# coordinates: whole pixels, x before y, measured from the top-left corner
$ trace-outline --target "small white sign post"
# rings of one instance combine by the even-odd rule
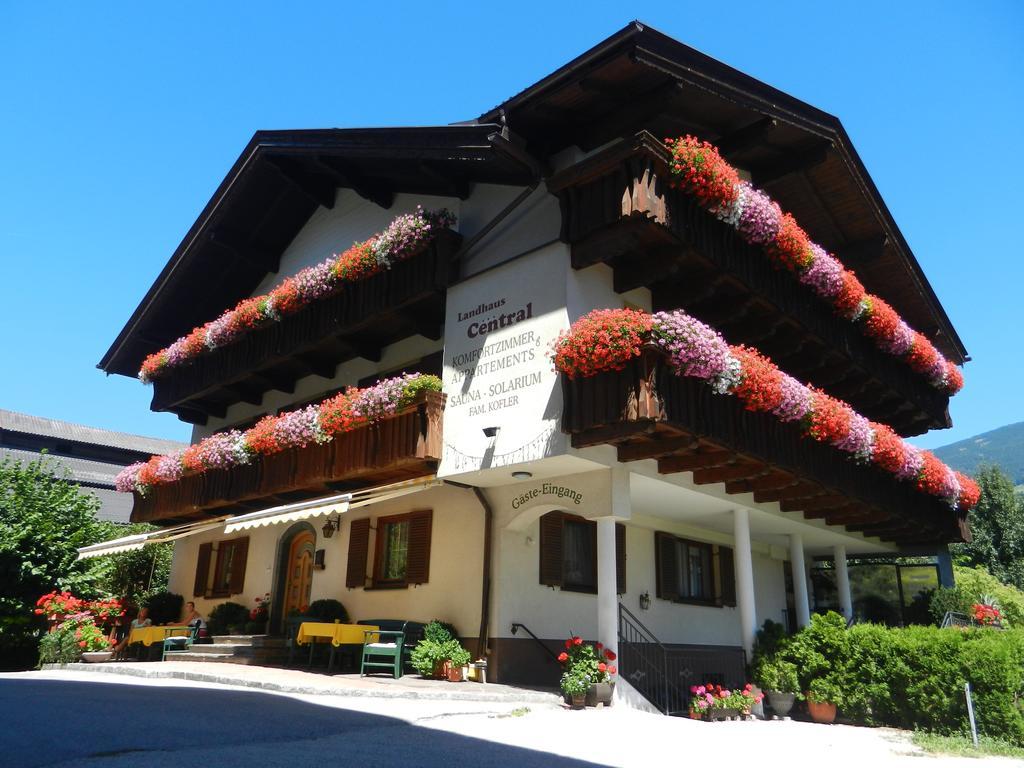
[[[970,683],[965,683],[965,694],[973,743],[976,749],[979,745],[975,719],[971,694]]]

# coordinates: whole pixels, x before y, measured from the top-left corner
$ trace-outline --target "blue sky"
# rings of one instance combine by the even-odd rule
[[[471,118],[543,76],[615,31],[635,15],[663,32],[840,117],[973,358],[965,369],[966,389],[951,401],[954,429],[930,434],[917,442],[930,448],[1024,418],[1024,357],[1018,352],[1024,319],[1022,247],[1015,234],[1020,222],[1012,191],[1024,168],[1020,139],[1024,113],[1024,5],[1016,2],[699,3],[677,0],[667,3],[586,3],[586,14],[552,3],[372,4],[351,10],[352,3],[180,2],[145,11],[138,3],[66,4],[59,14],[51,4],[0,3],[0,182],[0,280],[3,308],[0,336],[0,407],[121,430],[186,440],[190,429],[171,415],[149,412],[149,389],[125,377],[107,377],[94,367],[255,129],[441,124]]]

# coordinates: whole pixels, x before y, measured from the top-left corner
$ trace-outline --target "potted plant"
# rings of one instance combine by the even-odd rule
[[[796,666],[790,662],[782,660],[764,661],[759,668],[759,680],[762,687],[766,692],[769,704],[778,717],[783,718],[788,716],[796,700],[803,698],[799,692],[799,680]]]
[[[450,656],[453,649],[448,644],[454,641],[454,627],[438,620],[434,620],[427,624],[424,630],[423,637],[412,651],[410,662],[414,669],[424,677],[431,677],[439,679],[447,679],[452,665]],[[455,645],[461,650],[461,646],[455,640]]]
[[[809,714],[814,722],[825,724],[832,724],[836,717],[838,706],[842,705],[843,696],[841,687],[829,676],[823,676],[812,681],[806,694]]]
[[[743,689],[733,690],[729,698],[729,703],[739,710],[740,714],[746,716],[750,716],[755,705],[760,703],[764,699],[764,694],[750,683],[746,683]]]
[[[254,600],[255,605],[249,612],[249,620],[246,628],[257,630],[249,634],[267,634],[271,601],[271,596],[270,592],[266,592],[263,596],[257,596]]]
[[[585,643],[578,635],[565,640],[565,650],[559,654],[558,661],[564,666],[566,674],[572,672],[588,682],[585,702],[586,706],[610,705],[614,689],[613,675],[617,674],[617,669],[612,663],[616,658],[615,652],[605,648],[601,643]]]
[[[110,642],[103,631],[97,626],[89,614],[78,614],[67,620],[74,625],[74,638],[82,653],[82,660],[89,663],[105,662],[111,659]]]
[[[469,662],[471,658],[469,651],[463,648],[459,642],[453,638],[442,645],[442,654],[447,664],[447,678],[449,682],[462,682],[464,679],[464,668]]]
[[[582,670],[572,670],[566,669],[562,674],[560,682],[561,689],[569,702],[572,709],[584,709],[586,700],[586,694],[590,686],[590,681]]]

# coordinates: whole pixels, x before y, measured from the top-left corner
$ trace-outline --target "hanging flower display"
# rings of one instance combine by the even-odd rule
[[[267,294],[242,300],[233,308],[145,359],[138,375],[145,384],[164,374],[167,370],[187,364],[206,351],[221,347],[256,329],[294,314],[308,305],[337,293],[345,284],[364,279],[389,269],[396,263],[409,258],[441,230],[455,225],[455,216],[447,210],[425,211],[419,206],[415,212],[399,216],[382,232],[288,278]]]
[[[556,370],[572,378],[623,369],[629,359],[639,356],[645,343],[663,350],[675,374],[705,380],[718,393],[736,396],[747,410],[769,413],[783,422],[799,422],[806,437],[832,446],[861,463],[869,463],[901,480],[912,481],[922,492],[941,498],[954,509],[968,510],[977,504],[981,491],[973,479],[952,470],[928,451],[922,451],[903,440],[887,425],[871,422],[847,404],[784,373],[769,359],[751,347],[729,345],[716,330],[681,311],[661,312],[650,315],[634,310],[596,310],[580,318],[569,330],[560,335],[552,355]],[[621,325],[627,317],[631,329],[628,343],[614,356],[598,353],[587,359],[587,350],[596,348],[592,341],[611,338],[621,332]]]
[[[915,371],[926,376],[931,384],[951,394],[958,392],[963,386],[962,375],[951,362],[946,361],[930,341],[907,326],[893,309],[881,299],[867,293],[856,276],[818,244],[812,242],[793,216],[784,212],[766,193],[739,179],[738,172],[726,162],[712,144],[689,136],[664,140],[671,154],[670,167],[675,186],[694,196],[701,206],[734,228],[746,242],[764,247],[768,257],[776,267],[794,273],[799,281],[833,306],[837,314],[851,321],[860,323],[865,334],[884,352],[905,358]]]
[[[154,456],[147,462],[136,463],[124,468],[115,479],[115,489],[122,492],[136,492],[145,495],[151,487],[175,482],[185,475],[249,464],[258,456],[271,455],[287,449],[304,447],[314,443],[326,443],[343,433],[394,414],[424,391],[441,392],[441,381],[437,376],[421,374],[407,374],[383,380],[363,389],[351,388],[319,403],[275,416],[268,415],[247,431],[231,430],[214,434],[182,451],[167,455]]]

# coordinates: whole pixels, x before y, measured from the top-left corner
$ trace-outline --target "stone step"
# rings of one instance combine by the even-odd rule
[[[195,663],[208,662],[243,664],[256,664],[260,661],[254,657],[191,651],[185,651],[168,654],[167,661],[197,662]]]
[[[225,655],[252,650],[253,646],[244,644],[232,643],[222,643],[216,642],[213,644],[197,644],[192,647],[201,648],[201,652],[223,655]]]

